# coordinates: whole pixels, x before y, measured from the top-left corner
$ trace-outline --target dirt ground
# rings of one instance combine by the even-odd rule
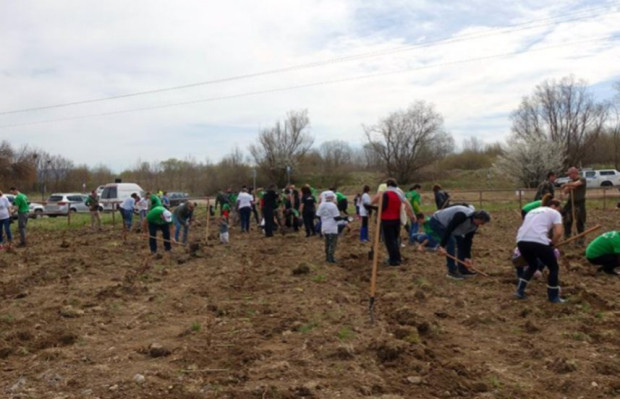
[[[338,242],[336,266],[324,262],[323,240],[293,232],[267,239],[256,230],[244,235],[232,228],[230,246],[219,245],[214,227],[205,246],[205,223],[197,223],[190,233],[191,251],[177,245],[168,258],[150,259],[144,237],[134,233],[125,244],[117,229],[107,226],[104,232],[91,233],[88,227],[53,233],[36,228],[37,220],[30,222],[30,247],[0,252],[0,398],[310,398],[620,398],[620,311],[618,303],[619,278],[599,274],[582,256],[583,249],[571,245],[563,250],[560,277],[566,304],[556,306],[546,301],[546,281],[534,280],[528,288],[528,300],[514,300],[515,274],[509,259],[520,216],[514,211],[499,211],[474,239],[474,256],[480,269],[489,274],[462,281],[447,280],[443,257],[432,253],[416,253],[413,247],[402,248],[406,260],[401,267],[379,266],[374,324],[369,323],[368,296],[372,262],[368,260],[369,245],[358,242],[359,221]],[[588,226],[602,224],[602,231],[617,229],[618,211],[591,211]]]

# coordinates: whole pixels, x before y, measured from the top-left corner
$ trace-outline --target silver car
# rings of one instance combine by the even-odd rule
[[[89,208],[85,203],[88,196],[80,193],[55,193],[50,195],[44,208],[45,214],[51,217],[54,217],[60,215],[67,215],[68,211],[75,212],[89,212]]]

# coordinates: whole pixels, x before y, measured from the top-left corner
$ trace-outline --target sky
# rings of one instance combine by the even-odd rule
[[[117,172],[136,166],[139,161],[157,162],[172,158],[216,162],[237,149],[248,155],[247,146],[256,142],[260,131],[272,127],[290,111],[307,109],[316,146],[326,141],[343,140],[356,147],[365,144],[364,128],[420,100],[431,103],[444,119],[444,129],[453,136],[457,145],[474,136],[486,144],[505,141],[510,134],[510,115],[540,82],[571,76],[586,81],[597,100],[609,100],[615,94],[614,83],[620,81],[620,1],[551,1],[333,0],[329,1],[265,0],[261,1],[161,0],[103,1],[77,0],[0,0],[0,140],[7,140],[15,147],[25,145],[93,167],[103,165]]]

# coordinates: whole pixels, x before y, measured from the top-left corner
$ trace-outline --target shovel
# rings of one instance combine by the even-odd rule
[[[376,229],[373,241],[373,246],[369,255],[373,262],[372,269],[370,287],[369,312],[371,324],[375,323],[374,309],[376,289],[377,270],[378,258],[378,252],[379,240],[381,232],[381,215],[382,211],[383,193],[379,199],[377,218]]]

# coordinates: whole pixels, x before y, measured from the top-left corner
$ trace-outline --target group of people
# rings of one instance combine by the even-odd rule
[[[409,243],[418,246],[418,250],[437,251],[446,257],[447,278],[460,280],[476,275],[471,249],[474,236],[480,226],[491,221],[490,214],[465,203],[450,204],[450,195],[437,184],[432,187],[437,210],[429,217],[421,212],[421,185],[415,184],[406,192],[399,188],[395,179],[389,178],[371,197],[369,185],[365,185],[361,194],[356,195],[354,202],[357,217],[361,219],[360,242],[370,242],[369,223],[372,213],[378,213],[381,237],[388,253],[386,264],[399,267],[403,260],[401,254],[401,227],[406,229]],[[299,190],[292,184],[279,191],[272,185],[264,189],[257,189],[255,194],[245,186],[237,193],[220,191],[216,197],[215,210],[220,209],[219,229],[221,242],[229,242],[229,222],[239,224],[242,233],[249,233],[252,215],[266,237],[272,237],[277,228],[289,228],[297,231],[303,226],[307,237],[319,235],[325,239],[325,261],[334,264],[338,237],[352,219],[348,214],[348,202],[346,196],[333,187],[317,195],[317,191],[306,184]],[[517,233],[514,260],[517,273],[517,287],[515,295],[519,298],[526,298],[525,290],[530,280],[544,268],[548,268],[548,298],[552,302],[561,304],[557,244],[570,237],[573,222],[579,235],[584,232],[586,217],[586,182],[575,167],[568,170],[569,181],[559,189],[568,198],[564,206],[555,197],[555,173],[550,172],[538,188],[533,201],[522,207],[522,223]],[[171,242],[186,243],[196,203],[188,201],[171,210],[163,192],[155,193],[148,192],[142,198],[136,192],[117,206],[123,218],[124,237],[131,230],[134,212],[140,215],[142,231],[149,233],[149,247],[152,254],[157,252],[157,234],[161,229],[165,251],[171,251]],[[620,264],[620,232],[612,231],[603,234],[592,241],[585,251],[586,258],[602,272],[617,275],[616,267]],[[12,214],[17,214],[20,246],[26,246],[26,227],[29,212],[28,199],[13,186],[10,191],[15,195],[12,205],[0,191],[0,246],[5,245],[4,234],[11,245],[12,237],[9,225]],[[91,212],[91,227],[100,229],[99,200],[94,190],[85,201]],[[170,237],[171,225],[175,225],[174,238]],[[585,237],[581,236],[576,245],[583,245]]]
[[[523,300],[526,296],[525,290],[532,277],[546,267],[549,269],[547,291],[549,302],[560,303],[564,302],[560,295],[558,258],[560,253],[556,248],[563,238],[567,239],[571,236],[572,224],[576,224],[577,235],[584,233],[586,218],[586,179],[581,177],[577,168],[572,167],[567,170],[569,181],[561,187],[561,193],[568,197],[564,206],[555,197],[555,173],[551,172],[547,175],[547,179],[539,185],[533,202],[526,204],[522,209],[523,222],[517,233],[517,247],[514,258],[518,278],[515,296]],[[614,269],[620,265],[620,234],[614,230],[603,234],[593,240],[585,249],[585,257],[590,263],[600,266],[599,271],[612,275],[619,275]],[[585,242],[582,234],[577,241],[578,246],[583,247]]]
[[[13,196],[13,202],[9,201],[8,197],[0,191],[0,250],[5,249],[11,249],[13,238],[10,227],[12,217],[16,216],[18,224],[18,229],[20,240],[16,247],[25,247],[27,243],[26,240],[26,229],[30,211],[28,199],[26,195],[22,193],[15,187],[8,189]],[[6,243],[3,236],[6,235]]]

